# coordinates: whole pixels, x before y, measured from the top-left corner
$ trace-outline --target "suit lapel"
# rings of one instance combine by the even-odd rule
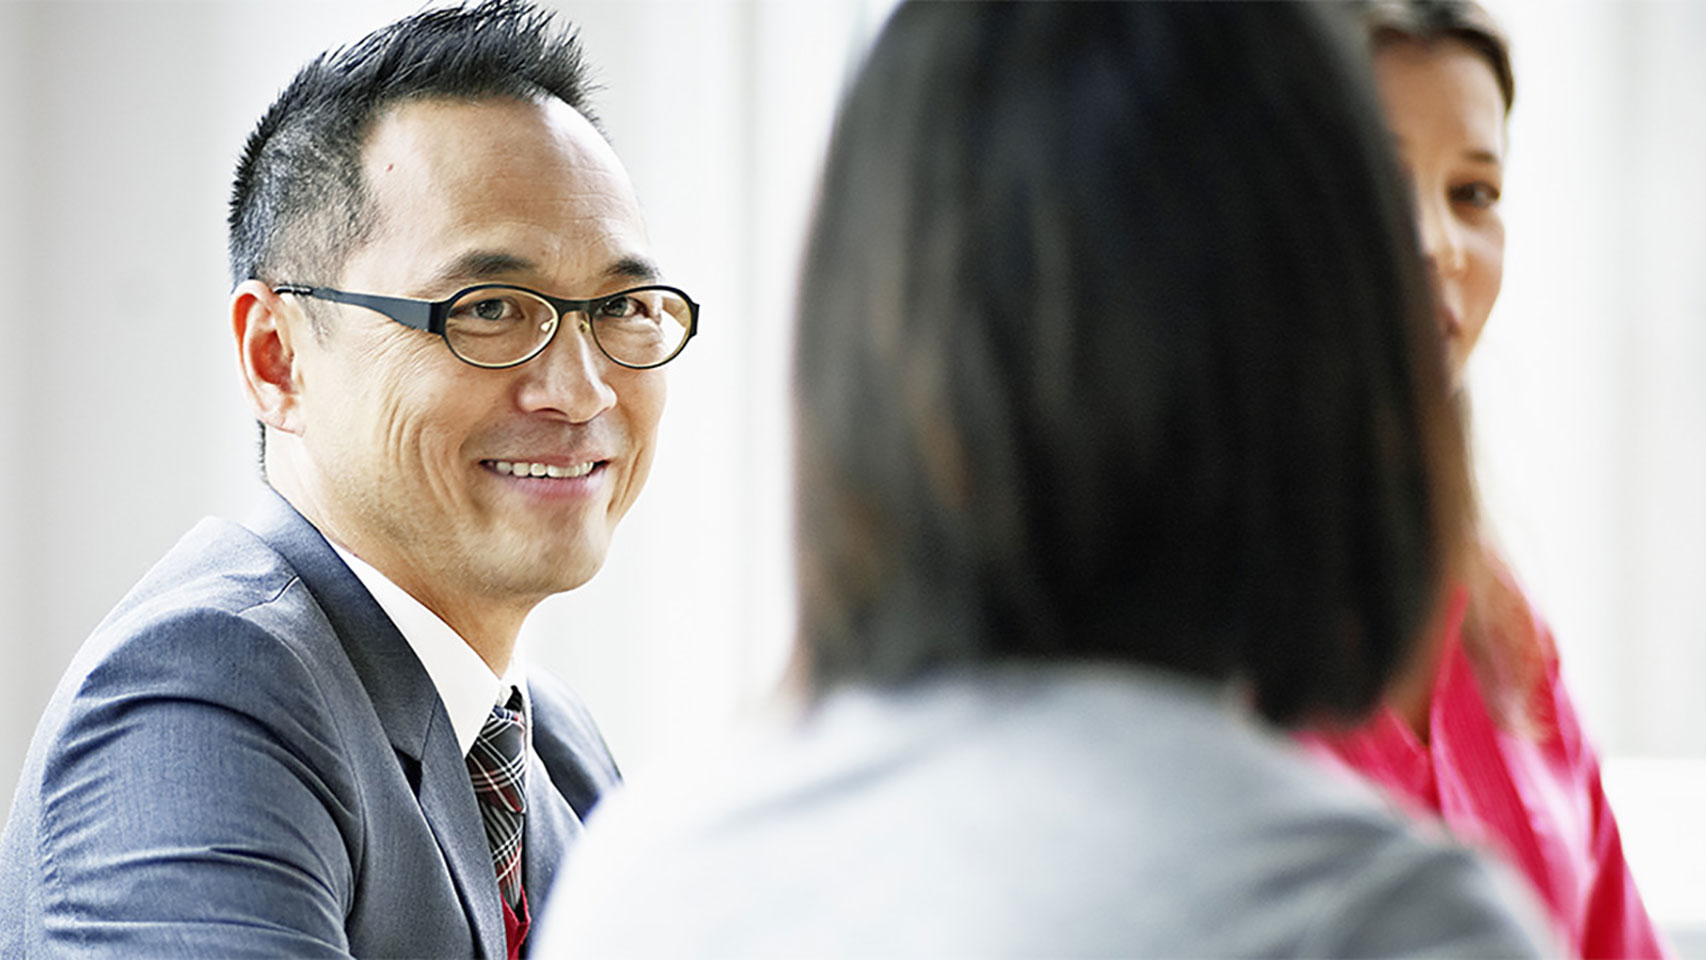
[[[438,719],[429,729],[423,757],[419,796],[422,810],[440,846],[466,912],[472,919],[477,938],[487,957],[500,958],[507,956],[504,924],[491,853],[467,769],[449,722],[441,706],[437,712]]]
[[[524,852],[525,880],[531,903],[541,903],[551,890],[565,855],[583,833],[583,818],[590,813],[602,795],[620,782],[620,775],[596,727],[577,697],[547,676],[537,674],[529,678],[533,716],[533,750],[528,791],[530,805]]]
[[[530,761],[528,777],[528,808],[525,826],[523,854],[524,864],[524,882],[530,906],[536,909],[542,908],[546,896],[553,887],[556,872],[565,852],[578,838],[583,829],[581,822],[554,785],[547,770],[535,753]]]
[[[439,846],[484,957],[502,958],[507,955],[502,913],[488,845],[469,776],[444,707],[428,674],[406,641],[319,531],[276,493],[268,489],[265,504],[246,525],[282,555],[296,571],[337,634],[395,751],[421,765],[417,795],[425,818]]]

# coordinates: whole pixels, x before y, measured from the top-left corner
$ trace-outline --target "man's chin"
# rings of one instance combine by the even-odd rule
[[[596,550],[589,545],[576,549],[541,550],[534,552],[531,560],[519,560],[520,552],[503,565],[502,577],[517,587],[517,593],[544,597],[577,589],[591,580],[602,568],[607,551],[601,543]]]

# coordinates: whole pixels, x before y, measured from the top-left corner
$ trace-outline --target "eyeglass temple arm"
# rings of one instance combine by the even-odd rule
[[[429,301],[347,292],[325,287],[281,284],[273,288],[275,293],[300,295],[372,309],[407,327],[433,333],[442,333],[442,321],[435,315],[442,304]]]

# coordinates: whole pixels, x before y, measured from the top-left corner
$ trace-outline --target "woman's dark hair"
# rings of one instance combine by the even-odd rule
[[[802,664],[817,692],[847,681],[901,682],[943,667],[997,661],[1119,660],[1247,683],[1260,712],[1281,722],[1372,707],[1433,607],[1465,503],[1462,445],[1410,211],[1353,24],[1330,7],[1305,4],[905,4],[883,31],[838,116],[809,242],[798,310],[795,381]]]
[[[1360,6],[1364,27],[1375,50],[1388,44],[1402,42],[1429,44],[1445,39],[1458,41],[1482,57],[1494,74],[1508,115],[1514,102],[1514,78],[1507,37],[1486,10],[1472,0],[1366,0]]]

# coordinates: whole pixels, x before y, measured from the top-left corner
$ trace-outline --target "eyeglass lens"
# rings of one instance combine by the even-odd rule
[[[471,291],[451,306],[446,319],[446,340],[457,355],[468,361],[485,366],[504,366],[531,357],[550,340],[560,319],[552,305],[529,291],[514,288],[490,287]],[[640,288],[595,301],[586,315],[595,342],[613,361],[643,368],[663,362],[680,349],[691,328],[691,309],[685,298],[668,289]]]

